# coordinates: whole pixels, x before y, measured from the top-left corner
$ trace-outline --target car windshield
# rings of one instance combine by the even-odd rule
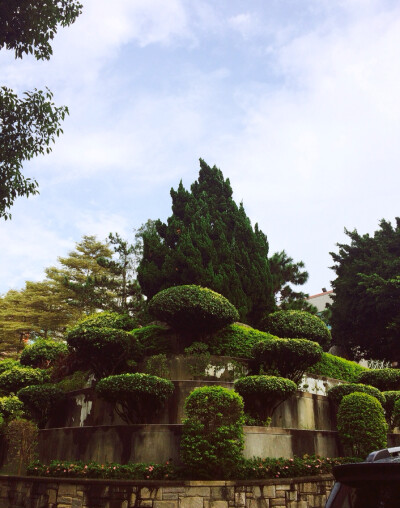
[[[395,484],[383,481],[371,482],[370,480],[367,482],[358,482],[351,485],[337,484],[335,487],[336,493],[331,504],[327,505],[330,508],[399,508],[400,504],[400,483]]]

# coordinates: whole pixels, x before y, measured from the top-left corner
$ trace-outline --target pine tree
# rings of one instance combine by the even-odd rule
[[[263,314],[274,309],[271,277],[268,264],[268,243],[266,237],[256,224],[253,229],[242,204],[238,206],[232,198],[232,190],[229,179],[225,180],[221,171],[216,167],[210,167],[200,158],[200,170],[198,180],[192,184],[191,191],[186,191],[181,181],[177,190],[171,189],[172,205],[172,214],[165,225],[159,220],[152,223],[142,232],[143,244],[143,256],[138,269],[138,280],[145,295],[150,298],[159,291],[168,287],[183,284],[197,284],[214,290],[222,294],[236,306],[243,321],[256,324]]]

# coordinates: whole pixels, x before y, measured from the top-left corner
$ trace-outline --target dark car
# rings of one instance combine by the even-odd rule
[[[365,462],[341,465],[333,468],[333,472],[336,482],[324,508],[400,508],[400,447],[395,447],[372,452],[367,458]]]

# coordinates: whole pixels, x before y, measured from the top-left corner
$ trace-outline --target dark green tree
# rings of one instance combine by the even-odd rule
[[[51,144],[62,131],[60,124],[69,110],[65,107],[56,107],[52,101],[52,94],[47,88],[44,92],[36,89],[31,92],[25,92],[25,97],[21,100],[10,88],[0,86],[0,218],[9,219],[11,215],[9,210],[18,196],[27,196],[38,193],[38,183],[33,179],[24,177],[21,172],[24,161],[29,160],[38,155],[51,152]],[[58,25],[67,26],[73,23],[81,12],[82,5],[75,0],[0,0],[0,48],[14,49],[16,58],[22,58],[24,54],[33,53],[36,59],[49,59],[52,52],[50,43],[57,31]]]
[[[340,252],[331,254],[335,263],[332,268],[337,276],[333,283],[334,290],[331,321],[334,343],[348,349],[356,358],[363,357],[400,362],[400,218],[396,218],[395,226],[384,219],[380,221],[380,228],[371,237],[369,234],[361,235],[356,231],[345,231],[350,240],[350,244],[337,244]]]
[[[193,183],[189,192],[180,183],[177,190],[171,189],[172,205],[172,214],[166,224],[158,220],[142,232],[143,244],[143,256],[138,269],[138,280],[145,295],[150,298],[159,291],[172,286],[187,284],[195,284],[210,288],[226,297],[238,309],[241,320],[256,324],[263,314],[275,309],[271,277],[268,262],[268,244],[266,236],[255,224],[254,230],[241,203],[238,207],[232,197],[232,190],[229,180],[225,180],[221,171],[216,167],[210,167],[200,158],[200,170],[198,180]]]
[[[306,299],[309,295],[301,291],[294,291],[291,285],[301,286],[307,282],[309,276],[308,272],[304,270],[305,266],[304,262],[300,261],[295,263],[292,258],[288,256],[286,252],[284,250],[273,254],[269,259],[269,263],[273,286],[273,290],[275,297],[277,303],[282,310],[304,310],[314,314],[317,312],[317,308],[309,304]]]

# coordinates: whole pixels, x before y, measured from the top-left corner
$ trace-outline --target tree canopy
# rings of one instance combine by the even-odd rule
[[[64,106],[56,107],[52,100],[53,96],[49,89],[24,92],[24,98],[20,98],[10,89],[4,86],[0,90],[0,218],[11,219],[9,210],[18,196],[27,196],[38,193],[38,183],[33,179],[24,177],[21,171],[24,162],[40,154],[50,153],[52,144],[62,131],[60,126],[69,110]],[[52,52],[50,41],[54,38],[58,25],[67,26],[73,23],[81,12],[82,5],[75,0],[61,0],[57,1],[41,0],[21,0],[5,1],[0,0],[0,48],[14,49],[16,58],[22,58],[25,53],[33,53],[36,59],[49,59]]]
[[[138,269],[138,280],[145,295],[150,298],[161,290],[177,285],[194,284],[210,288],[226,297],[238,309],[241,320],[256,324],[265,311],[272,311],[275,306],[272,289],[272,284],[268,261],[268,242],[265,234],[255,225],[254,230],[242,204],[237,205],[232,198],[232,190],[229,180],[225,180],[221,171],[216,167],[210,167],[200,158],[200,170],[198,179],[191,185],[191,191],[186,190],[181,181],[177,190],[171,189],[172,205],[172,214],[165,223],[157,220],[142,232],[143,244],[143,256]]]
[[[345,231],[350,240],[350,244],[337,244],[340,252],[331,254],[335,263],[333,267],[337,278],[332,282],[334,291],[331,322],[334,342],[350,351],[357,357],[364,357],[400,362],[400,218],[396,218],[395,226],[384,219],[380,221],[380,227],[371,237],[369,234],[361,235],[356,231]]]
[[[305,266],[304,261],[294,262],[293,258],[289,257],[286,252],[283,250],[273,254],[269,259],[269,263],[272,279],[274,295],[281,310],[304,310],[316,314],[317,308],[309,304],[306,299],[309,295],[301,291],[294,291],[290,284],[300,286],[306,283],[309,276],[308,272],[304,270]]]

